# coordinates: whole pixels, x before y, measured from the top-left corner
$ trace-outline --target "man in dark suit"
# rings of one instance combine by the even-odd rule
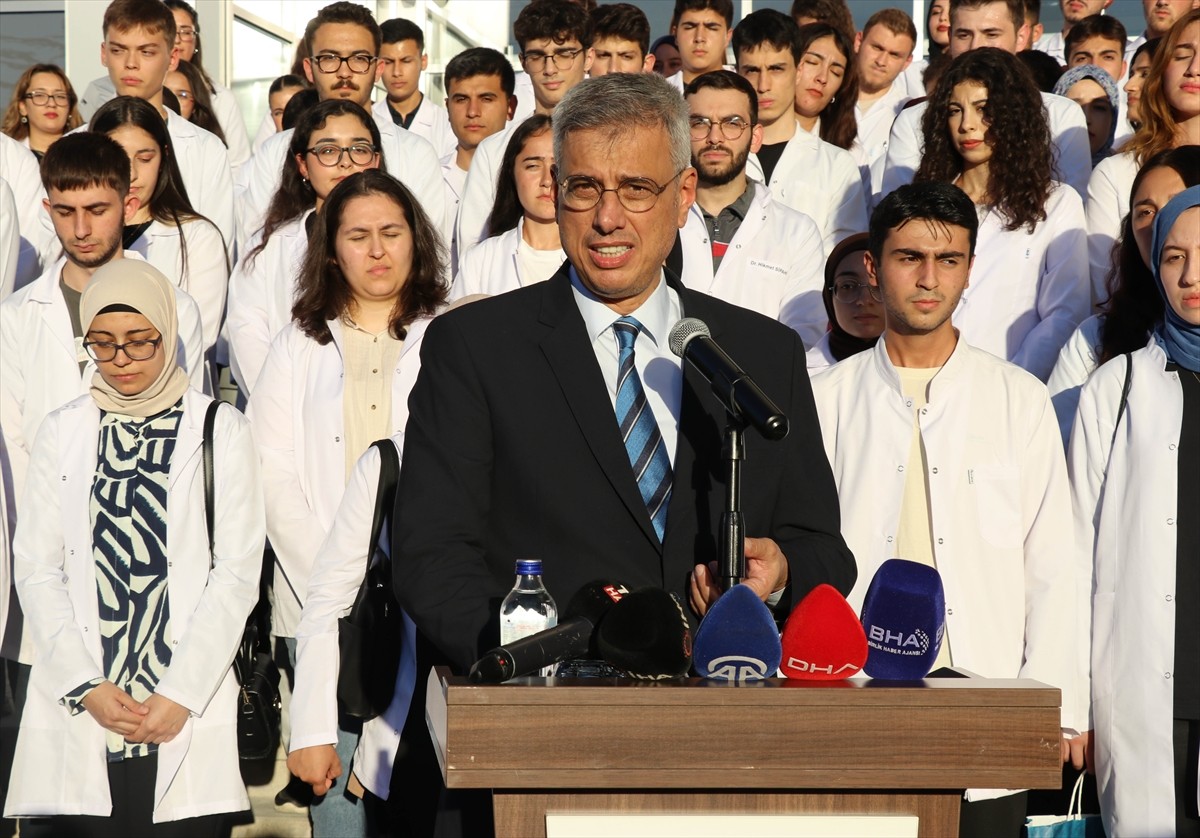
[[[463,671],[498,638],[498,603],[512,585],[514,559],[542,558],[547,586],[562,609],[579,586],[599,577],[676,592],[701,616],[719,594],[709,564],[718,554],[717,530],[725,497],[722,433],[726,414],[704,379],[668,350],[668,331],[681,316],[696,317],[790,417],[789,437],[770,444],[748,431],[743,494],[746,527],[747,583],[781,615],[815,585],[826,582],[847,593],[856,579],[855,561],[840,535],[837,494],[822,446],[801,340],[792,330],[757,314],[688,290],[661,267],[695,197],[696,173],[690,165],[689,113],[679,93],[654,74],[614,74],[583,82],[560,102],[553,121],[558,221],[568,263],[547,282],[465,306],[438,318],[425,333],[420,376],[412,392],[393,536],[396,592],[422,632]]]

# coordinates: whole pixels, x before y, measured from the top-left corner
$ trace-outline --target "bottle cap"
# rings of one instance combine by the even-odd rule
[[[515,571],[517,575],[542,575],[542,560],[516,560]]]

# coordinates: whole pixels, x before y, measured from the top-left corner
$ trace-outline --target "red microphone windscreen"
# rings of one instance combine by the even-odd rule
[[[814,588],[793,611],[786,623],[782,637],[782,672],[787,678],[809,680],[835,680],[847,678],[858,673],[867,660],[868,646],[862,625],[853,609],[839,592],[827,583]]]

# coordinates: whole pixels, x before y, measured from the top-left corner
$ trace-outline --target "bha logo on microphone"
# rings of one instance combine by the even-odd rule
[[[797,673],[809,673],[815,675],[829,675],[838,678],[848,678],[861,671],[861,667],[850,663],[844,663],[835,668],[833,664],[821,665],[794,657],[789,657],[784,667],[785,670],[791,670]]]
[[[894,631],[878,625],[871,625],[868,629],[868,645],[872,648],[890,654],[913,656],[925,655],[930,650],[930,639],[927,633],[919,628],[910,632]]]
[[[732,655],[711,659],[704,677],[723,680],[738,681],[761,680],[771,676],[774,672],[768,672],[768,663],[755,658]]]

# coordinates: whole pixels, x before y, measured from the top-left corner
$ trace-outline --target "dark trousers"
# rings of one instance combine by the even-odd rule
[[[1174,756],[1174,779],[1176,810],[1176,838],[1200,838],[1200,818],[1197,811],[1197,799],[1198,753],[1200,749],[1200,720],[1174,719],[1173,724]]]
[[[223,818],[219,815],[206,816],[156,824],[152,822],[158,756],[153,754],[143,757],[126,759],[108,764],[109,783],[112,800],[112,814],[108,817],[78,816],[58,816],[50,819],[50,833],[59,838],[185,838],[215,838],[220,834]]]
[[[963,798],[960,809],[959,835],[963,838],[1019,838],[1025,821],[1027,804],[1027,791],[995,799],[969,802]]]

